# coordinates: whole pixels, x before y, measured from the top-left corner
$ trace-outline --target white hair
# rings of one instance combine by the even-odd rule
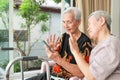
[[[75,7],[70,7],[66,9],[63,13],[63,16],[66,12],[67,13],[73,12],[74,14],[75,20],[81,20],[81,13],[79,9]]]
[[[110,27],[111,23],[111,19],[110,15],[105,11],[99,10],[97,11],[96,11],[90,14],[89,17],[90,19],[91,16],[95,16],[97,20],[98,19],[102,16],[103,18],[104,16],[107,26],[107,27],[110,31],[111,30]]]

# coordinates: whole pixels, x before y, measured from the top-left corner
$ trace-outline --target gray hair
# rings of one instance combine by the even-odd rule
[[[110,15],[105,11],[99,10],[97,11],[96,11],[90,14],[89,17],[90,19],[91,16],[95,16],[97,20],[98,19],[102,16],[103,18],[104,16],[107,26],[107,27],[110,31],[112,29],[110,27],[111,23],[111,19]]]
[[[66,9],[63,13],[63,16],[66,12],[67,13],[73,12],[74,14],[75,20],[81,20],[81,13],[79,9],[75,7],[70,7]]]

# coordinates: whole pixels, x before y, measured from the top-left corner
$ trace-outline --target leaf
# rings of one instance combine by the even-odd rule
[[[40,2],[44,1],[43,0],[38,2],[35,1],[37,0],[24,0],[20,6],[19,11],[20,9],[20,15],[26,20],[26,24],[31,24],[29,23],[33,24],[31,23],[36,24],[42,21],[47,21],[49,17],[50,16],[46,13],[42,11],[41,12],[40,6]],[[27,26],[30,27],[30,26],[31,25]]]
[[[45,26],[47,25],[43,23],[41,27],[41,32],[43,33],[49,30],[47,26]]]

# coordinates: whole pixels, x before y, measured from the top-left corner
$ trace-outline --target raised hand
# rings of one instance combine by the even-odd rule
[[[74,54],[79,52],[79,50],[78,46],[77,41],[74,36],[73,34],[69,33],[70,36],[69,41],[70,49],[73,54]]]
[[[51,49],[50,51],[48,47],[46,47],[46,50],[48,58],[49,58],[55,61],[56,60],[59,58],[60,58],[60,56],[59,52],[61,44],[60,37],[57,37],[56,39],[56,35],[50,35],[50,38],[47,38],[46,40],[48,44],[51,48]]]
[[[57,37],[56,39],[56,35],[50,35],[50,38],[47,38],[46,40],[49,45],[50,46],[52,50],[59,51],[60,49],[61,44],[61,40],[60,37]]]

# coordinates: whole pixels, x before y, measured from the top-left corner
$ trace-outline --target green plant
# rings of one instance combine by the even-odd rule
[[[42,62],[41,60],[37,60],[35,61],[34,61],[33,65],[34,63],[34,67],[40,67]]]
[[[9,41],[8,37],[9,39],[9,34],[8,36],[9,32],[8,30],[0,30],[0,43],[3,44],[3,42],[8,42]]]
[[[25,37],[28,36],[28,45],[27,47],[25,43],[27,42],[24,42],[23,44],[18,40],[20,39],[16,39],[16,41],[17,47],[23,56],[28,56],[30,53],[31,49],[38,40],[36,40],[32,45],[31,42],[31,38],[30,40],[31,34],[31,28],[32,30],[35,26],[36,25],[41,22],[43,22],[43,23],[47,21],[49,17],[49,15],[41,10],[40,5],[41,7],[42,2],[44,2],[44,0],[39,0],[38,2],[35,0],[23,0],[23,1],[19,8],[19,16],[20,14],[25,21],[25,24],[21,24],[22,27],[27,29],[27,31],[26,29],[27,33]],[[48,27],[44,24],[41,26],[41,32],[44,33],[44,32],[48,31]],[[26,47],[28,48],[28,51],[25,52]],[[17,38],[19,38],[18,36]],[[20,45],[22,44],[22,46]]]
[[[60,0],[54,0],[54,2],[59,3],[62,1]]]
[[[44,1],[45,0],[39,0],[38,2],[35,0],[23,0],[23,1],[20,6],[19,8],[19,12],[18,14],[25,20],[25,24],[21,24],[21,27],[26,29],[26,33],[28,33],[24,35],[24,37],[28,37],[28,40],[20,41],[19,38],[20,37],[19,34],[16,38],[16,45],[18,49],[22,55],[23,56],[29,56],[30,53],[32,48],[38,40],[35,40],[37,41],[31,43],[31,31],[35,26],[41,22],[44,24],[41,26],[39,27],[41,27],[41,31],[39,31],[43,33],[49,30],[48,28],[44,23],[48,20],[49,16],[47,13],[42,11],[40,7],[41,5]],[[26,65],[25,63],[25,69],[28,68],[28,64]]]
[[[8,33],[10,32],[8,30],[9,25],[8,25],[9,24],[9,0],[0,0],[0,21],[2,22],[0,23],[0,28],[1,30],[0,30],[0,45],[2,47],[8,46],[8,44],[6,45],[6,44],[4,44],[4,42],[8,42]],[[4,69],[5,69],[9,61],[8,61],[8,56],[6,56],[7,57],[7,59],[6,58],[4,58],[4,56],[2,55],[1,54],[3,54],[6,55],[6,53],[8,53],[8,52],[3,52],[3,51],[0,51],[0,53],[2,53],[0,54],[0,67],[2,67]],[[8,54],[7,54],[8,55]]]
[[[4,60],[0,60],[0,67],[4,69],[5,69],[9,61],[7,60],[2,61]]]
[[[34,61],[29,61],[30,65],[29,63],[30,67],[25,70],[29,71],[32,70],[36,70],[41,69],[41,65],[42,61],[40,60],[32,60]]]
[[[41,2],[39,1],[40,2],[36,2],[36,0],[24,0],[20,6],[19,11],[20,9],[20,14],[26,21],[27,27],[30,27],[31,24],[36,24],[40,22],[41,21],[47,21],[48,19],[48,14],[44,13],[46,12],[41,11],[40,6]]]
[[[0,0],[0,16],[6,30],[7,28],[8,30],[9,17],[9,0]]]
[[[14,63],[14,72],[20,72],[20,61],[19,63],[18,61]]]
[[[3,24],[3,25],[0,26],[4,28],[3,32],[4,31],[6,31],[8,33],[8,28],[9,18],[8,14],[9,16],[9,0],[0,0],[0,17]],[[6,39],[6,35],[4,35],[2,31],[1,29],[0,38],[0,42],[2,43],[9,40],[8,39],[7,37]],[[7,35],[8,35],[9,34],[7,34]]]

